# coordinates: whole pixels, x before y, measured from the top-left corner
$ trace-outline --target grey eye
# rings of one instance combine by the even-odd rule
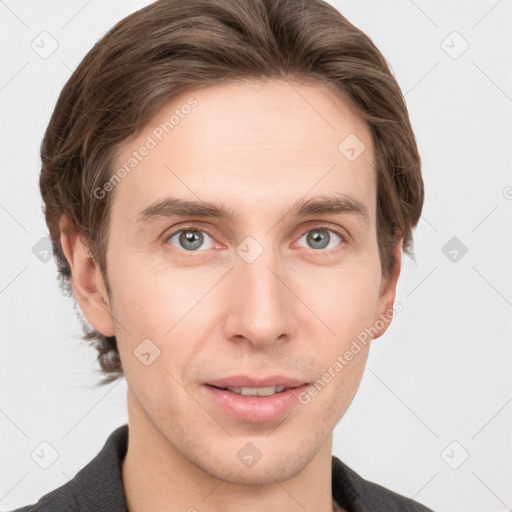
[[[336,244],[329,246],[329,245],[333,238],[330,234],[334,235],[334,243],[338,238],[338,244],[342,241],[341,237],[331,230],[325,229],[314,229],[309,231],[302,236],[300,240],[306,237],[306,241],[310,248],[317,250],[325,249],[334,247]]]
[[[206,247],[202,247],[205,241],[205,236],[210,239],[212,238],[202,230],[190,229],[184,229],[177,232],[168,238],[170,244],[174,246],[178,243],[178,248],[188,251],[197,251],[201,246],[203,250],[211,248],[213,245],[213,243]],[[177,239],[177,242],[172,241]]]

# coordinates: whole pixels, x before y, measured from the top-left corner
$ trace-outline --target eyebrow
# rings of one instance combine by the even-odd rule
[[[222,203],[217,204],[205,201],[193,201],[172,197],[168,197],[151,204],[137,215],[136,224],[143,225],[162,218],[185,217],[215,218],[220,220],[233,221],[235,217],[235,211],[227,207]],[[369,220],[369,214],[365,205],[354,198],[344,194],[336,194],[313,197],[305,200],[301,198],[282,216],[289,215],[300,217],[305,217],[313,215],[330,214],[344,214],[355,215],[368,224]]]

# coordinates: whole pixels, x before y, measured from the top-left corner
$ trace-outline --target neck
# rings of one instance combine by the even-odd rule
[[[206,509],[212,512],[223,512],[235,510],[243,510],[248,512],[264,510],[286,510],[290,512],[302,512],[306,510],[315,510],[321,512],[332,512],[333,508],[331,480],[332,433],[327,439],[313,459],[292,477],[285,480],[273,478],[271,483],[245,485],[236,481],[236,470],[232,479],[221,480],[208,473],[186,458],[160,431],[148,418],[133,395],[128,389],[129,434],[127,453],[122,466],[123,485],[129,512],[154,512],[164,510],[171,512],[199,512]]]

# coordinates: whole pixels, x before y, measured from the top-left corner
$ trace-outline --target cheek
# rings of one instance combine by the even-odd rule
[[[338,268],[308,269],[308,272],[296,273],[293,289],[309,308],[314,315],[325,327],[325,340],[332,340],[339,350],[340,345],[355,337],[361,330],[371,325],[374,320],[377,309],[380,285],[380,271],[370,264],[366,264],[361,260],[358,265],[342,266]]]
[[[113,315],[122,327],[116,328],[116,335],[123,366],[126,372],[133,370],[132,380],[137,388],[137,382],[144,382],[149,388],[158,389],[162,384],[162,377],[170,379],[167,383],[171,388],[177,383],[170,377],[169,373],[181,382],[186,381],[188,372],[208,346],[205,342],[211,334],[211,325],[220,312],[213,308],[217,298],[215,284],[224,273],[210,269],[208,272],[195,269],[172,268],[168,265],[158,264],[148,265],[148,261],[136,256],[124,259],[113,271],[111,282],[113,293]],[[144,367],[137,358],[137,354],[148,352],[157,356],[151,366]]]
[[[215,272],[202,272],[197,269],[172,268],[168,265],[148,263],[148,258],[133,256],[124,260],[112,270],[110,282],[113,292],[113,311],[120,319],[128,324],[125,328],[130,332],[149,337],[161,338],[186,317],[196,314],[195,308],[203,299],[218,278]]]
[[[358,269],[355,265],[349,270],[342,270],[334,277],[317,275],[315,293],[310,292],[309,300],[320,318],[329,329],[321,325],[322,335],[319,339],[315,353],[321,367],[313,393],[318,393],[318,398],[311,397],[311,401],[317,404],[319,415],[322,408],[330,409],[335,418],[340,418],[349,405],[356,393],[364,371],[368,356],[371,338],[367,331],[373,324],[377,310],[380,281],[380,272],[373,270],[371,266],[361,265]],[[303,328],[312,332],[313,326]]]

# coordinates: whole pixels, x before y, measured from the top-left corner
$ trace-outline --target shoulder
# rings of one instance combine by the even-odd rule
[[[77,496],[72,487],[72,481],[70,481],[40,498],[37,503],[19,508],[10,512],[69,512],[79,510],[81,510],[79,501],[77,500]]]
[[[387,512],[433,512],[432,510],[417,502],[410,498],[403,496],[380,485],[367,480],[362,477],[336,457],[332,456],[332,481],[333,495],[335,499],[345,503],[349,510],[371,512],[378,512],[384,510]]]
[[[127,509],[122,482],[122,462],[126,453],[128,433],[128,425],[122,425],[112,432],[98,454],[68,482],[40,498],[37,503],[19,508],[10,512],[74,512],[78,511],[111,512],[126,512]]]

